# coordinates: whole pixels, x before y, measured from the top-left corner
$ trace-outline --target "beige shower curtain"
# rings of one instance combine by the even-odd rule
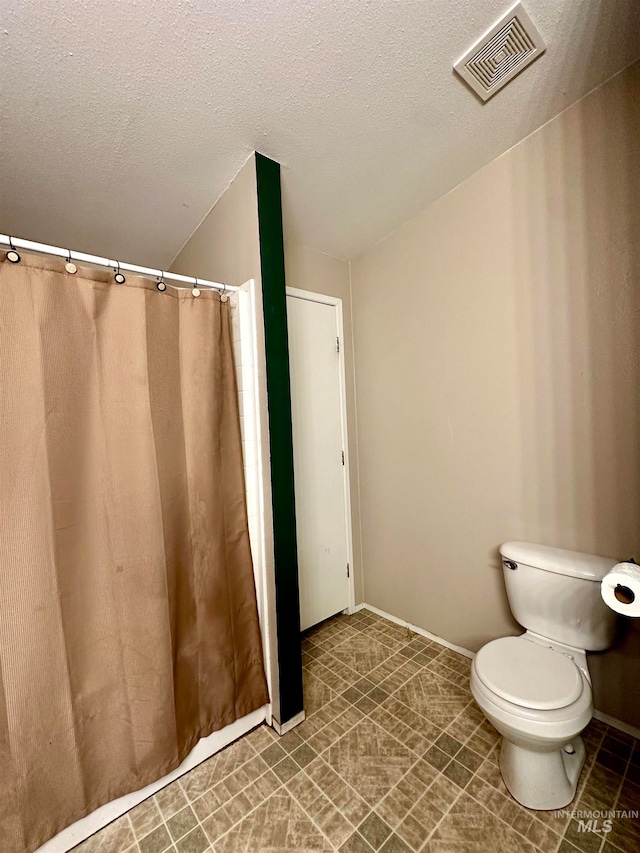
[[[0,263],[0,850],[7,853],[31,852],[55,833],[107,801],[148,784],[177,766],[198,740],[266,703],[267,697],[247,526],[238,406],[231,341],[230,306],[210,291],[195,299],[189,290],[158,292],[153,281],[131,277],[118,286],[106,272],[67,274],[63,261],[24,258],[20,264]]]

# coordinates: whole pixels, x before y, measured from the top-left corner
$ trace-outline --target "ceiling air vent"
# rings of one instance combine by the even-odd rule
[[[539,32],[521,3],[517,3],[478,41],[453,65],[456,71],[485,102],[546,50],[546,46]]]

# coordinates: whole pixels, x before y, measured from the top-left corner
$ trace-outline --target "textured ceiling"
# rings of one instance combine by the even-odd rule
[[[484,106],[452,71],[452,64],[511,4],[505,0],[172,0],[1,0],[1,66],[0,232],[161,267],[167,266],[254,148],[282,163],[288,233],[309,246],[344,258],[354,256],[640,55],[640,2],[629,0],[524,0],[547,43],[547,53]]]

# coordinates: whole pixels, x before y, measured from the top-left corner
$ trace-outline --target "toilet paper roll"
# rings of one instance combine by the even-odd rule
[[[640,617],[640,566],[633,563],[624,562],[615,565],[603,579],[601,583],[601,594],[604,601],[611,609],[623,615],[633,617]]]

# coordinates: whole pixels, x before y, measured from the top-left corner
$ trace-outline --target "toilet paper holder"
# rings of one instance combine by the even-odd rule
[[[627,586],[621,584],[617,584],[614,590],[614,594],[617,600],[624,604],[632,604],[635,600],[636,596],[632,589]],[[630,557],[626,562],[636,565],[637,563],[634,557]]]
[[[628,587],[621,584],[617,584],[614,590],[614,594],[617,600],[624,604],[632,604],[635,600],[635,593]]]

